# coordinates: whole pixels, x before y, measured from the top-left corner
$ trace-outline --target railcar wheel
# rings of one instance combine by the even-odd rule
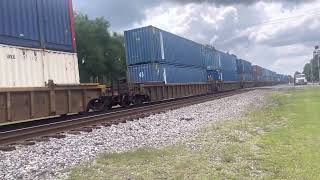
[[[93,99],[91,100],[90,100],[87,106],[86,112],[87,110],[87,112],[92,111],[99,111],[103,110],[104,105],[102,101],[100,100],[102,99]]]
[[[94,99],[90,101],[89,102],[87,106],[87,110],[86,110],[87,112],[92,111],[99,111],[110,110],[112,107],[112,98],[110,97],[100,97],[102,98]]]
[[[141,96],[142,95],[138,95],[136,96],[135,97],[135,98],[133,102],[134,102],[134,105],[139,105],[143,104],[144,100],[145,102],[145,97]]]
[[[129,107],[131,103],[130,99],[128,95],[122,95],[121,97],[120,106],[125,108]]]

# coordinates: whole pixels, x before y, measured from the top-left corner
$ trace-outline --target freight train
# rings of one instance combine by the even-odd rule
[[[114,106],[118,105],[126,107],[132,104],[141,104],[145,102],[151,102],[184,97],[212,94],[220,92],[252,87],[274,85],[288,82],[288,76],[279,74],[259,66],[253,66],[249,61],[237,58],[235,55],[222,52],[208,45],[203,45],[162,30],[152,26],[148,26],[131,30],[125,32],[125,44],[128,73],[127,81],[119,81],[118,84],[113,86],[110,93],[97,99],[93,99],[89,104],[89,109],[96,110],[100,110],[109,109]]]
[[[109,87],[97,84],[80,84],[74,26],[72,0],[0,0],[1,23],[0,31],[0,123],[14,123],[27,120],[91,111],[103,111],[119,105],[125,107],[135,104],[208,94],[250,87],[272,85],[288,82],[287,77],[258,66],[254,66],[248,61],[237,58],[237,56],[219,51],[213,47],[197,43],[151,26],[125,31],[125,45],[128,70],[128,76]]]

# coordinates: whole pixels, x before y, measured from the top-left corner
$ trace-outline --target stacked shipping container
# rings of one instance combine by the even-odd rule
[[[0,60],[0,69],[1,73],[0,82],[0,87],[37,87],[46,86],[50,79],[57,84],[79,84],[79,77],[77,56],[75,52],[75,36],[73,22],[73,17],[72,0],[0,0],[0,22],[2,23],[0,27],[0,56],[2,56]]]
[[[280,81],[278,80],[283,78],[279,78],[279,76],[274,72],[269,70],[256,65],[252,66],[253,75],[253,79],[256,81]],[[286,75],[282,75],[280,76],[284,76]]]
[[[252,66],[252,73],[254,82],[255,81],[262,81],[262,67],[255,65]]]
[[[253,81],[252,70],[252,64],[248,61],[240,59],[237,59],[237,66],[238,72],[237,70],[239,77],[239,81]]]
[[[238,79],[237,66],[237,59],[235,55],[231,55],[211,48],[210,50],[205,51],[205,64],[207,69],[207,73],[209,80],[228,81],[237,81]]]
[[[204,56],[204,60],[205,66],[208,71],[217,70],[221,69],[221,60],[219,54],[219,52],[212,47],[210,46],[204,46],[203,51]]]
[[[218,51],[219,56],[221,64],[221,80],[224,81],[236,81],[238,80],[237,65],[237,58],[235,55],[231,55],[227,53],[225,53]]]
[[[151,26],[149,26],[131,30],[125,32],[125,39],[126,53],[128,68],[128,76],[130,81],[134,83],[154,82],[177,83],[186,83],[203,82],[207,80],[229,81],[270,81],[278,79],[275,73],[266,69],[257,66],[253,66],[249,61],[239,59],[234,55],[227,53],[221,52],[210,46],[205,46],[170,33]]]
[[[140,83],[152,81],[154,82],[177,83],[187,83],[202,82],[206,81],[204,62],[204,46],[195,42],[186,39],[170,33],[151,26],[130,30],[125,32],[125,39],[126,53],[128,68],[128,75],[131,82]]]

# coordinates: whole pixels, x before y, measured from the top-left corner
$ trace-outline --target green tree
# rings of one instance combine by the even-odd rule
[[[114,32],[111,36],[109,32],[110,23],[103,18],[89,19],[87,15],[80,14],[76,14],[75,19],[75,24],[77,43],[77,48],[79,63],[80,77],[82,83],[90,82],[96,78],[100,83],[105,83],[107,84],[114,80],[119,78],[125,76],[126,71],[125,56],[124,43],[123,36],[115,33]]]
[[[311,61],[304,66],[303,73],[305,74],[308,81],[312,81],[312,74],[313,76],[313,80],[317,81],[319,80],[319,76],[318,74],[319,70],[318,67],[318,63],[316,59],[312,59]],[[311,68],[311,62],[312,64],[312,71]]]

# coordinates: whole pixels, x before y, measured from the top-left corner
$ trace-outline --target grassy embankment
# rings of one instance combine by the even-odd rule
[[[302,91],[293,91],[277,93],[272,94],[269,100],[268,107],[254,111],[239,120],[232,121],[210,125],[203,130],[198,136],[188,141],[187,143],[163,148],[158,150],[154,149],[142,149],[132,152],[119,154],[103,155],[94,163],[86,165],[73,169],[71,174],[70,179],[158,179],[166,178],[175,179],[245,179],[249,178],[254,179],[318,179],[320,170],[320,89],[315,88]]]

